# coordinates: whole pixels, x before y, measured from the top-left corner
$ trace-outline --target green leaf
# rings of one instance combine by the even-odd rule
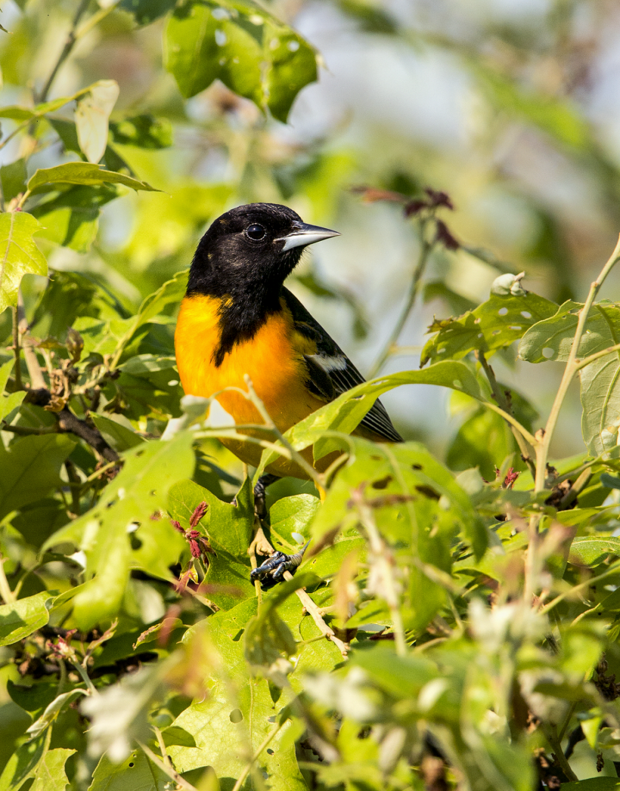
[[[27,175],[26,162],[24,158],[20,158],[14,162],[0,167],[0,177],[3,195],[5,203],[11,200],[19,194],[24,192],[26,188]]]
[[[582,411],[582,436],[590,454],[596,456],[608,453],[619,445],[618,432],[620,425],[620,352],[614,352],[598,359],[579,371]],[[567,300],[552,317],[533,326],[523,338],[519,350],[519,355],[529,362],[542,362],[546,360],[565,362],[568,358],[576,330],[581,304]],[[620,343],[620,306],[605,300],[593,306],[586,321],[582,338],[577,354],[580,359]]]
[[[116,419],[90,412],[90,418],[107,442],[116,450],[120,452],[127,450],[144,442],[145,440],[131,428],[128,420],[126,425],[121,421],[123,416],[118,416]]]
[[[255,597],[226,612],[221,612],[209,618],[204,635],[189,635],[191,641],[207,640],[207,645],[201,648],[194,644],[195,650],[219,654],[219,683],[214,684],[208,697],[201,701],[195,700],[174,722],[194,736],[197,748],[170,746],[169,753],[176,768],[181,773],[205,766],[212,766],[219,778],[238,778],[247,763],[246,755],[255,755],[268,734],[272,734],[276,726],[278,712],[293,695],[283,692],[283,698],[274,704],[267,680],[249,677],[244,655],[244,641],[242,637],[250,619],[256,612]],[[287,791],[306,791],[307,787],[297,764],[294,743],[284,741],[291,724],[287,722],[272,739],[268,749],[261,750],[256,761],[257,768],[273,781],[285,778]],[[293,597],[296,610],[297,619],[301,613],[301,604]],[[327,651],[332,652],[325,640]]]
[[[593,777],[588,779],[576,782],[566,783],[562,783],[562,791],[618,791],[620,788],[620,779],[612,777]]]
[[[78,101],[75,111],[75,119],[78,139],[81,150],[89,162],[96,163],[102,158],[107,146],[109,117],[119,95],[119,86],[115,80],[102,80],[91,85],[87,93]]]
[[[467,394],[481,401],[485,400],[475,375],[466,363],[447,361],[435,364],[424,370],[408,371],[377,378],[349,390],[333,401],[311,414],[288,431],[285,436],[295,449],[301,450],[316,442],[315,451],[315,458],[319,458],[336,448],[331,441],[320,440],[322,433],[329,430],[347,433],[354,430],[379,396],[398,386],[409,384],[431,384],[450,388]],[[258,474],[277,456],[275,451],[264,451]]]
[[[66,762],[70,756],[76,753],[75,749],[57,748],[52,750],[48,750],[39,764],[34,774],[34,782],[28,791],[65,791],[69,783],[65,768]]]
[[[33,775],[48,749],[51,731],[21,745],[11,756],[0,777],[0,791],[17,791],[24,782]]]
[[[0,314],[8,307],[16,305],[19,286],[22,278],[26,274],[47,275],[47,262],[37,247],[33,237],[40,229],[40,224],[32,215],[24,212],[11,212],[0,214]]]
[[[54,597],[50,592],[45,591],[9,604],[0,605],[0,646],[10,645],[23,639],[48,623],[50,610]]]
[[[212,6],[195,0],[188,0],[177,7],[167,26],[165,38],[165,66],[174,76],[183,95],[188,98],[208,87],[215,79],[219,79],[236,93],[253,101],[263,110],[269,109],[275,118],[284,122],[297,93],[317,76],[316,54],[308,43],[291,29],[279,22],[260,6],[248,0],[220,0]]]
[[[61,466],[77,444],[65,435],[57,434],[27,436],[13,442],[7,450],[0,443],[0,468],[3,472],[0,476],[0,519],[13,510],[42,498],[53,488],[62,484],[59,474]]]
[[[137,24],[141,26],[149,24],[165,14],[176,6],[176,0],[121,0],[118,8],[132,14]]]
[[[14,360],[11,360],[0,366],[0,421],[4,420],[15,409],[20,406],[26,394],[26,391],[18,391],[8,394],[5,393],[6,385],[14,364]]]
[[[135,190],[158,191],[146,183],[120,173],[100,168],[97,164],[81,162],[72,162],[49,168],[37,170],[30,179],[27,186],[31,192],[41,187],[51,184],[65,183],[87,185],[93,186],[108,183],[117,183],[130,187]]]
[[[170,778],[151,762],[141,750],[136,750],[121,763],[113,763],[106,755],[102,756],[93,774],[92,782],[87,791],[127,791],[131,789],[138,791],[169,791],[171,782]]]
[[[318,498],[308,494],[300,494],[278,500],[270,509],[271,534],[277,538],[288,542],[288,546],[282,546],[276,547],[285,552],[297,551],[298,542],[291,534],[295,532],[307,538],[309,525],[321,506]]]
[[[593,537],[578,537],[574,539],[571,545],[569,557],[570,562],[577,565],[592,566],[600,565],[609,555],[614,555],[620,557],[620,538],[610,536],[605,538]]]
[[[196,507],[205,501],[209,506],[198,528],[207,537],[216,555],[209,555],[209,565],[205,581],[210,585],[209,599],[224,610],[229,610],[245,599],[255,596],[254,586],[250,582],[250,565],[247,551],[251,540],[254,517],[249,495],[250,481],[246,481],[237,496],[237,506],[222,502],[208,490],[191,481],[178,482],[170,491],[170,514],[172,518],[178,520],[186,530],[189,526],[189,520]]]
[[[148,573],[167,580],[173,579],[168,567],[176,562],[185,542],[165,519],[154,521],[150,517],[168,507],[168,492],[177,481],[191,476],[194,466],[191,435],[187,432],[177,434],[172,440],[143,443],[124,454],[124,468],[106,488],[98,505],[56,533],[45,543],[44,549],[67,541],[77,545],[87,554],[86,576],[90,581],[74,598],[74,616],[81,629],[88,630],[101,621],[113,618],[119,610],[132,566],[142,569]]]
[[[424,366],[428,361],[435,362],[439,360],[460,359],[472,351],[481,350],[488,353],[510,345],[516,340],[522,337],[529,327],[555,313],[557,309],[557,304],[530,292],[527,292],[522,296],[492,294],[490,298],[472,311],[467,312],[458,318],[436,321],[429,327],[429,331],[437,331],[435,335],[428,340],[422,352],[420,366]]]
[[[46,200],[33,208],[32,213],[41,223],[42,229],[39,235],[52,241],[80,252],[87,252],[95,240],[97,233],[100,207],[117,197],[120,193],[116,187],[103,185],[98,187],[74,186],[65,189],[50,200]]]
[[[142,148],[155,150],[170,147],[173,143],[172,126],[169,120],[165,118],[159,118],[146,114],[136,115],[117,122],[110,122],[110,130],[114,142],[125,145],[131,145]]]
[[[484,478],[488,480],[493,480],[496,469],[501,467],[503,460],[518,448],[509,426],[500,415],[484,407],[479,407],[465,419],[449,446],[446,457],[446,461],[449,467],[454,470],[463,470],[477,466]],[[485,438],[484,442],[479,441],[481,437]]]
[[[56,696],[46,707],[42,713],[32,725],[28,728],[27,733],[33,737],[37,737],[53,724],[65,707],[82,696],[89,694],[88,691],[81,688],[75,688]]]

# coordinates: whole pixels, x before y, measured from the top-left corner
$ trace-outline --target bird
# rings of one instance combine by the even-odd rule
[[[279,204],[253,203],[235,207],[215,219],[201,238],[190,265],[187,289],[180,307],[175,333],[175,351],[180,381],[186,395],[215,397],[238,426],[264,423],[255,405],[237,390],[247,391],[246,375],[278,430],[283,433],[318,409],[365,380],[346,354],[283,283],[299,262],[305,247],[341,235],[336,231],[305,223],[294,210]],[[380,442],[402,442],[384,407],[378,399],[357,427],[355,434]],[[281,457],[270,463],[254,489],[258,516],[265,517],[265,487],[284,475],[307,479],[309,474],[294,461]],[[222,438],[223,444],[248,465],[259,466],[262,448],[257,444],[234,438]],[[312,448],[307,448],[301,455],[321,473],[334,460],[334,453],[314,462]],[[266,438],[263,430],[237,429],[245,436]]]

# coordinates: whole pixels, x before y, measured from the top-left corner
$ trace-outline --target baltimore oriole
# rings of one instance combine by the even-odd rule
[[[249,375],[255,390],[279,430],[283,432],[340,394],[365,380],[340,348],[283,283],[298,263],[305,246],[340,234],[325,228],[305,224],[293,210],[282,205],[258,203],[239,207],[227,212],[215,220],[201,239],[191,264],[187,292],[182,302],[175,335],[176,356],[181,383],[186,394],[208,397],[218,393],[217,399],[238,425],[264,423],[254,405],[238,392],[218,392],[231,386],[247,390],[244,375]],[[382,404],[377,400],[355,432],[378,441],[402,442]],[[264,486],[281,476],[308,477],[298,464],[281,458],[271,464],[256,490],[257,500],[264,498]],[[257,467],[261,454],[260,446],[233,439],[222,439],[223,443],[244,462]],[[321,472],[334,457],[313,462],[312,447],[304,451],[305,458]],[[266,437],[264,433],[244,429],[243,434]]]

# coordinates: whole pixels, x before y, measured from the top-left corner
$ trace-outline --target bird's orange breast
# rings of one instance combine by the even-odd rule
[[[289,310],[283,302],[281,312],[270,315],[251,339],[237,342],[218,367],[213,360],[220,341],[220,299],[202,295],[185,297],[182,302],[175,335],[176,356],[181,383],[186,394],[209,397],[217,393],[217,400],[233,418],[236,424],[262,424],[263,420],[254,405],[238,392],[219,392],[226,388],[235,387],[247,392],[244,376],[249,375],[255,390],[279,430],[284,432],[324,404],[305,388],[306,373],[303,355],[316,353],[315,343],[296,332]],[[230,446],[244,461],[256,465],[261,450],[254,445],[244,453]]]

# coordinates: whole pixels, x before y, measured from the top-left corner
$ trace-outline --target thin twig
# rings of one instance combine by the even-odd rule
[[[297,589],[296,593],[306,611],[313,619],[316,625],[325,637],[335,644],[345,659],[347,657],[349,648],[347,644],[338,638],[333,630],[324,620],[318,607],[306,591],[302,589]],[[293,575],[288,571],[284,571],[284,578],[287,580],[293,579]]]
[[[59,70],[69,56],[78,38],[76,34],[77,27],[81,18],[87,9],[91,0],[80,0],[79,4],[74,17],[63,48],[45,84],[37,98],[39,103],[45,102],[49,92]]]
[[[590,578],[583,582],[571,587],[570,589],[559,595],[546,605],[540,609],[540,614],[546,614],[558,604],[562,601],[579,591],[588,587],[620,572],[620,562],[616,562],[605,571],[599,575]]]
[[[554,725],[550,725],[543,730],[546,738],[551,746],[557,762],[564,772],[569,780],[569,781],[576,782],[578,778],[569,763],[562,748],[561,741],[558,736],[556,726]]]
[[[577,362],[579,349],[590,310],[599,291],[609,273],[620,258],[620,235],[615,248],[596,279],[592,283],[586,300],[578,315],[578,322],[562,378],[544,429],[537,432],[535,445],[536,458],[535,494],[547,489],[547,469],[550,446],[559,417],[559,414],[573,378],[580,364],[583,368],[583,361]],[[539,565],[537,555],[539,522],[542,514],[538,513],[530,517],[528,531],[529,535],[527,556],[525,570],[524,599],[527,603],[532,602],[535,591],[535,583]]]
[[[575,371],[578,371],[600,358],[604,357],[613,352],[620,351],[620,344],[617,344],[600,351],[580,360],[575,362]]]
[[[319,487],[324,489],[322,477],[316,471],[291,444],[277,427],[267,411],[264,404],[255,391],[250,377],[246,374],[244,377],[248,390],[249,399],[262,417],[265,424],[276,436],[281,443],[289,452],[292,460],[299,465],[314,482]]]
[[[183,778],[177,771],[166,762],[159,757],[144,743],[138,740],[136,740],[139,746],[149,759],[179,786],[187,791],[197,791],[196,787]]]
[[[31,388],[36,389],[46,388],[47,386],[38,359],[31,342],[26,342],[25,336],[22,345],[24,357],[30,378]],[[18,321],[18,331],[24,337],[30,328],[25,314],[25,307],[21,288],[18,292],[18,303],[17,307]]]
[[[425,233],[429,218],[420,221],[419,229],[420,245],[420,251],[412,277],[406,299],[400,314],[387,341],[368,374],[368,378],[372,379],[376,376],[395,349],[398,339],[413,308],[420,289],[422,277],[435,242],[426,240]]]

